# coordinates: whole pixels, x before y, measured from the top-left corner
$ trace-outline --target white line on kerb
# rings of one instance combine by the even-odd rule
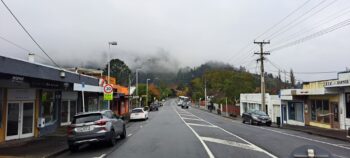
[[[278,158],[278,157],[261,148],[250,142],[240,137],[239,136],[232,133],[222,128],[207,121],[203,119],[201,119],[205,122],[207,122],[207,123],[217,127],[217,128],[222,130],[230,135],[231,135],[251,145],[260,151],[268,155],[273,158]],[[192,114],[194,115],[193,112]]]
[[[198,133],[195,132],[192,127],[188,125],[177,111],[177,110],[174,109],[176,113],[177,113],[180,118],[185,124],[194,134],[199,140],[203,146],[207,153],[209,157],[210,158],[215,158],[213,154],[205,143],[198,134]]]

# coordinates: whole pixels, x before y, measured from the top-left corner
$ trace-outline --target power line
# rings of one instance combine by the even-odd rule
[[[12,45],[16,46],[16,47],[28,52],[32,52],[31,51],[13,42],[9,40],[8,40],[5,38],[1,36],[0,35],[0,39],[1,39],[7,42],[8,43],[12,44]]]
[[[278,22],[277,23],[273,25],[265,31],[256,37],[256,39],[257,39],[264,35],[276,27],[283,22],[292,15],[302,8],[308,3],[312,0],[308,0],[301,5],[291,12],[286,16]]]
[[[314,27],[310,29],[302,29],[297,32],[294,33],[290,35],[283,39],[280,40],[283,41],[289,41],[293,39],[299,35],[302,34],[306,34],[304,33],[310,32],[318,28],[319,28],[325,24],[329,23],[341,17],[350,13],[350,7],[349,9],[348,7],[343,9],[339,12],[334,13],[336,14],[332,14],[324,19],[314,24],[315,27]],[[281,42],[277,42],[277,44],[281,44]]]
[[[328,0],[324,0],[320,2],[316,5],[307,11],[303,14],[299,16],[290,22],[279,29],[268,36],[267,39],[269,39],[274,36],[274,35],[279,33],[280,31],[284,30],[284,29],[292,24],[299,19],[303,17],[309,13],[313,10],[315,9],[322,4]]]
[[[296,26],[300,24],[311,17],[317,14],[318,13],[319,13],[323,10],[327,8],[336,2],[338,0],[334,0],[332,1],[327,5],[314,12],[314,13],[300,20],[301,19],[297,19],[300,21],[292,25],[287,26],[289,27],[284,28],[285,30],[271,37],[271,40],[280,35],[290,30]]]
[[[290,42],[287,43],[280,46],[274,48],[270,50],[270,52],[280,50],[284,48],[285,48],[302,43],[307,41],[321,36],[334,31],[344,27],[350,25],[350,19],[348,19],[346,20],[341,22],[324,29],[315,33],[311,34],[297,40]]]
[[[27,34],[31,39],[39,48],[50,60],[54,65],[60,68],[61,68],[46,52],[38,43],[33,37],[22,24],[10,9],[3,0],[1,0],[1,1],[6,8],[11,14],[13,17],[22,28]]]

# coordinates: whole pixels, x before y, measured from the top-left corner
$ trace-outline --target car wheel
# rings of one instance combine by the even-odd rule
[[[242,119],[242,123],[244,124],[245,123],[245,119],[243,117]]]
[[[271,126],[271,123],[266,123],[266,126]]]
[[[79,146],[77,145],[69,145],[69,150],[72,152],[77,152],[79,150]]]
[[[123,127],[123,131],[121,135],[120,134],[121,139],[125,139],[126,137],[126,129],[124,125]]]
[[[110,146],[114,146],[116,144],[116,140],[115,131],[113,130],[111,130],[111,134],[110,138],[109,143]]]

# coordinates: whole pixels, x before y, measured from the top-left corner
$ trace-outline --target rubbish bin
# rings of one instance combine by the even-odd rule
[[[281,118],[280,117],[276,117],[276,122],[279,128],[281,125]]]

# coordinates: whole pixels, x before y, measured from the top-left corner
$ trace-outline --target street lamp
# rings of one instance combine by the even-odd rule
[[[136,96],[139,96],[138,89],[138,71],[142,69],[141,68],[137,68],[136,71]],[[138,97],[137,103],[139,103],[138,101],[139,99]],[[138,104],[138,105],[139,105],[140,104]]]
[[[146,81],[146,106],[148,106],[148,81],[150,80],[149,77]]]
[[[108,79],[107,83],[110,84],[110,54],[111,50],[110,46],[113,45],[117,45],[117,42],[113,41],[108,43],[109,47],[108,58]],[[108,109],[110,109],[110,101],[108,101]]]

